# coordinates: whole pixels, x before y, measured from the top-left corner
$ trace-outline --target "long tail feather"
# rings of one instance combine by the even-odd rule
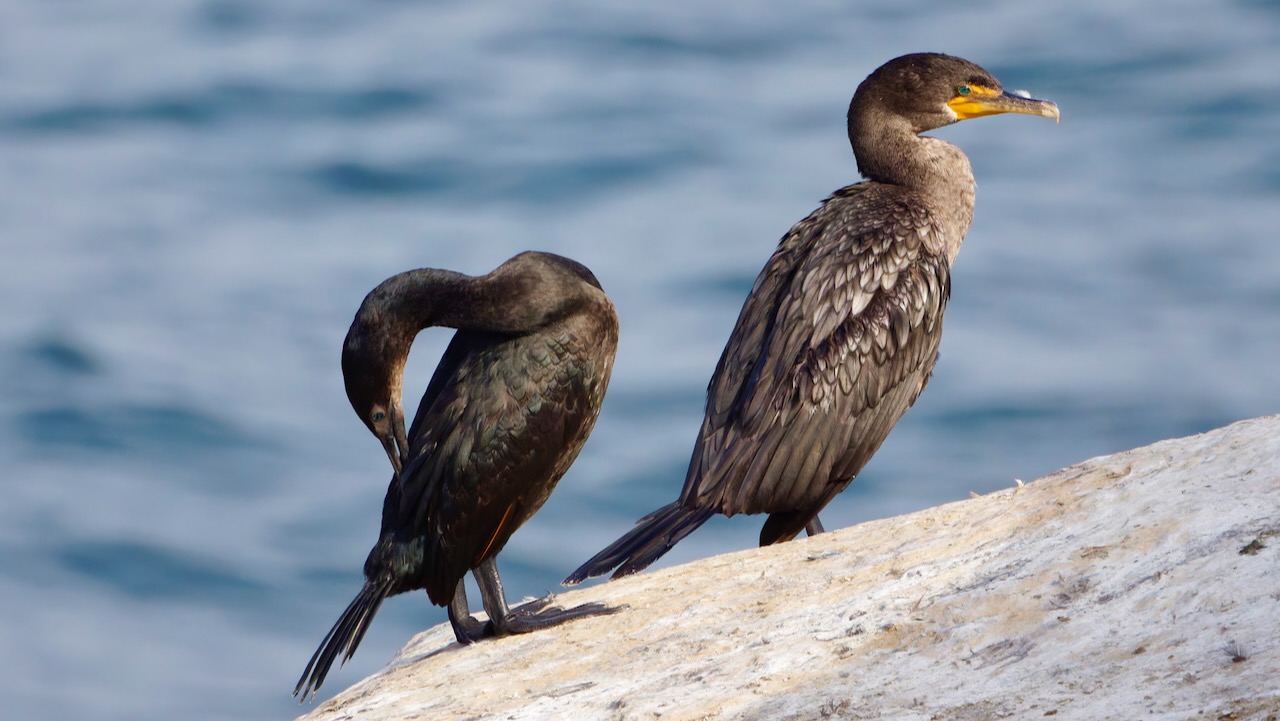
[[[616,579],[642,570],[657,560],[681,540],[699,527],[715,514],[715,510],[707,508],[691,508],[681,505],[678,501],[661,508],[640,519],[632,530],[598,553],[562,581],[567,585],[577,584],[588,578],[603,575],[616,568],[612,578]]]
[[[381,604],[390,593],[390,582],[379,583],[367,582],[327,634],[308,663],[293,692],[302,702],[314,696],[324,681],[335,659],[342,653],[344,663],[352,657]]]

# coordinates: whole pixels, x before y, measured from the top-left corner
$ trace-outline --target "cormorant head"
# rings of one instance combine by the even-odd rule
[[[397,334],[389,332],[381,321],[386,317],[378,302],[378,287],[367,296],[351,325],[344,342],[341,362],[347,396],[355,413],[381,443],[396,474],[400,473],[408,452],[401,401],[401,390],[407,350]]]
[[[1055,103],[1004,91],[999,81],[982,67],[961,58],[937,53],[918,53],[898,57],[877,68],[858,87],[849,108],[849,126],[851,139],[859,129],[855,126],[865,121],[886,122],[895,119],[905,120],[916,134],[966,119],[1004,113],[1018,113],[1059,119],[1059,111]]]

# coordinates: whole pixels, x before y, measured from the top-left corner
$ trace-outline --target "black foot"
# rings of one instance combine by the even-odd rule
[[[496,635],[504,635],[528,633],[552,627],[575,619],[593,616],[610,615],[621,611],[625,607],[613,607],[598,603],[589,603],[566,609],[550,605],[554,598],[549,595],[511,610],[503,620],[495,625],[494,631]]]
[[[810,536],[822,533],[824,529],[817,515],[810,509],[795,511],[782,511],[770,513],[763,526],[760,533],[760,545],[764,546],[792,540],[803,530]]]
[[[481,562],[474,571],[481,594],[484,607],[492,622],[492,629],[485,629],[489,635],[499,636],[528,633],[552,627],[571,620],[591,616],[614,614],[624,607],[611,607],[598,603],[590,603],[567,609],[552,606],[554,595],[548,595],[512,609],[507,605],[494,558],[490,557]],[[450,619],[461,618],[468,615],[462,583],[450,607]],[[459,626],[455,623],[455,634]]]
[[[454,598],[448,607],[448,616],[457,641],[463,646],[495,635],[494,624],[490,621],[482,622],[470,615],[465,590],[465,584],[459,581]]]
[[[459,620],[450,615],[450,621],[457,641],[464,646],[486,638],[490,638],[495,636],[494,624],[490,621],[482,622],[472,616],[468,615]]]
[[[555,598],[555,594],[550,594],[527,602],[510,610],[510,615],[528,615],[535,614],[551,606]]]

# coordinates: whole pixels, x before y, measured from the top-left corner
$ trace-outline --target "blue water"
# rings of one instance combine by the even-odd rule
[[[337,362],[341,338],[364,292],[391,273],[427,265],[481,273],[526,247],[565,253],[591,266],[617,304],[623,331],[612,387],[593,438],[548,504],[500,557],[511,596],[541,594],[640,515],[676,496],[710,374],[750,283],[782,233],[830,191],[857,178],[844,135],[844,112],[855,84],[880,62],[903,52],[940,49],[979,61],[1007,83],[1060,103],[1062,125],[1025,117],[989,118],[938,131],[970,153],[980,186],[976,219],[956,266],[941,362],[928,390],[854,485],[823,514],[829,528],[918,509],[1031,479],[1082,459],[1280,409],[1280,6],[1270,2],[864,3],[691,2],[611,10],[589,2],[405,2],[136,0],[130,3],[12,0],[0,13],[0,455],[6,500],[0,506],[0,692],[7,719],[287,719],[300,710],[288,693],[314,647],[359,586],[388,474],[384,454],[347,407]],[[353,662],[330,676],[324,697],[376,670],[416,631],[445,619],[417,593],[388,603]],[[663,560],[671,564],[754,544],[760,519],[717,519]],[[415,400],[448,337],[424,333],[411,360],[408,385]]]

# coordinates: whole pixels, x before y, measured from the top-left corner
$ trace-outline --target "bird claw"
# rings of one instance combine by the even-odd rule
[[[600,615],[610,615],[623,610],[626,606],[609,606],[602,603],[592,602],[566,609],[552,604],[555,596],[549,595],[524,604],[512,610],[495,629],[497,635],[519,634],[537,631],[564,623],[575,619]]]
[[[550,593],[545,596],[532,600],[512,609],[509,615],[513,616],[518,615],[526,616],[531,615],[535,615],[549,608],[554,608],[552,605],[556,595]]]

